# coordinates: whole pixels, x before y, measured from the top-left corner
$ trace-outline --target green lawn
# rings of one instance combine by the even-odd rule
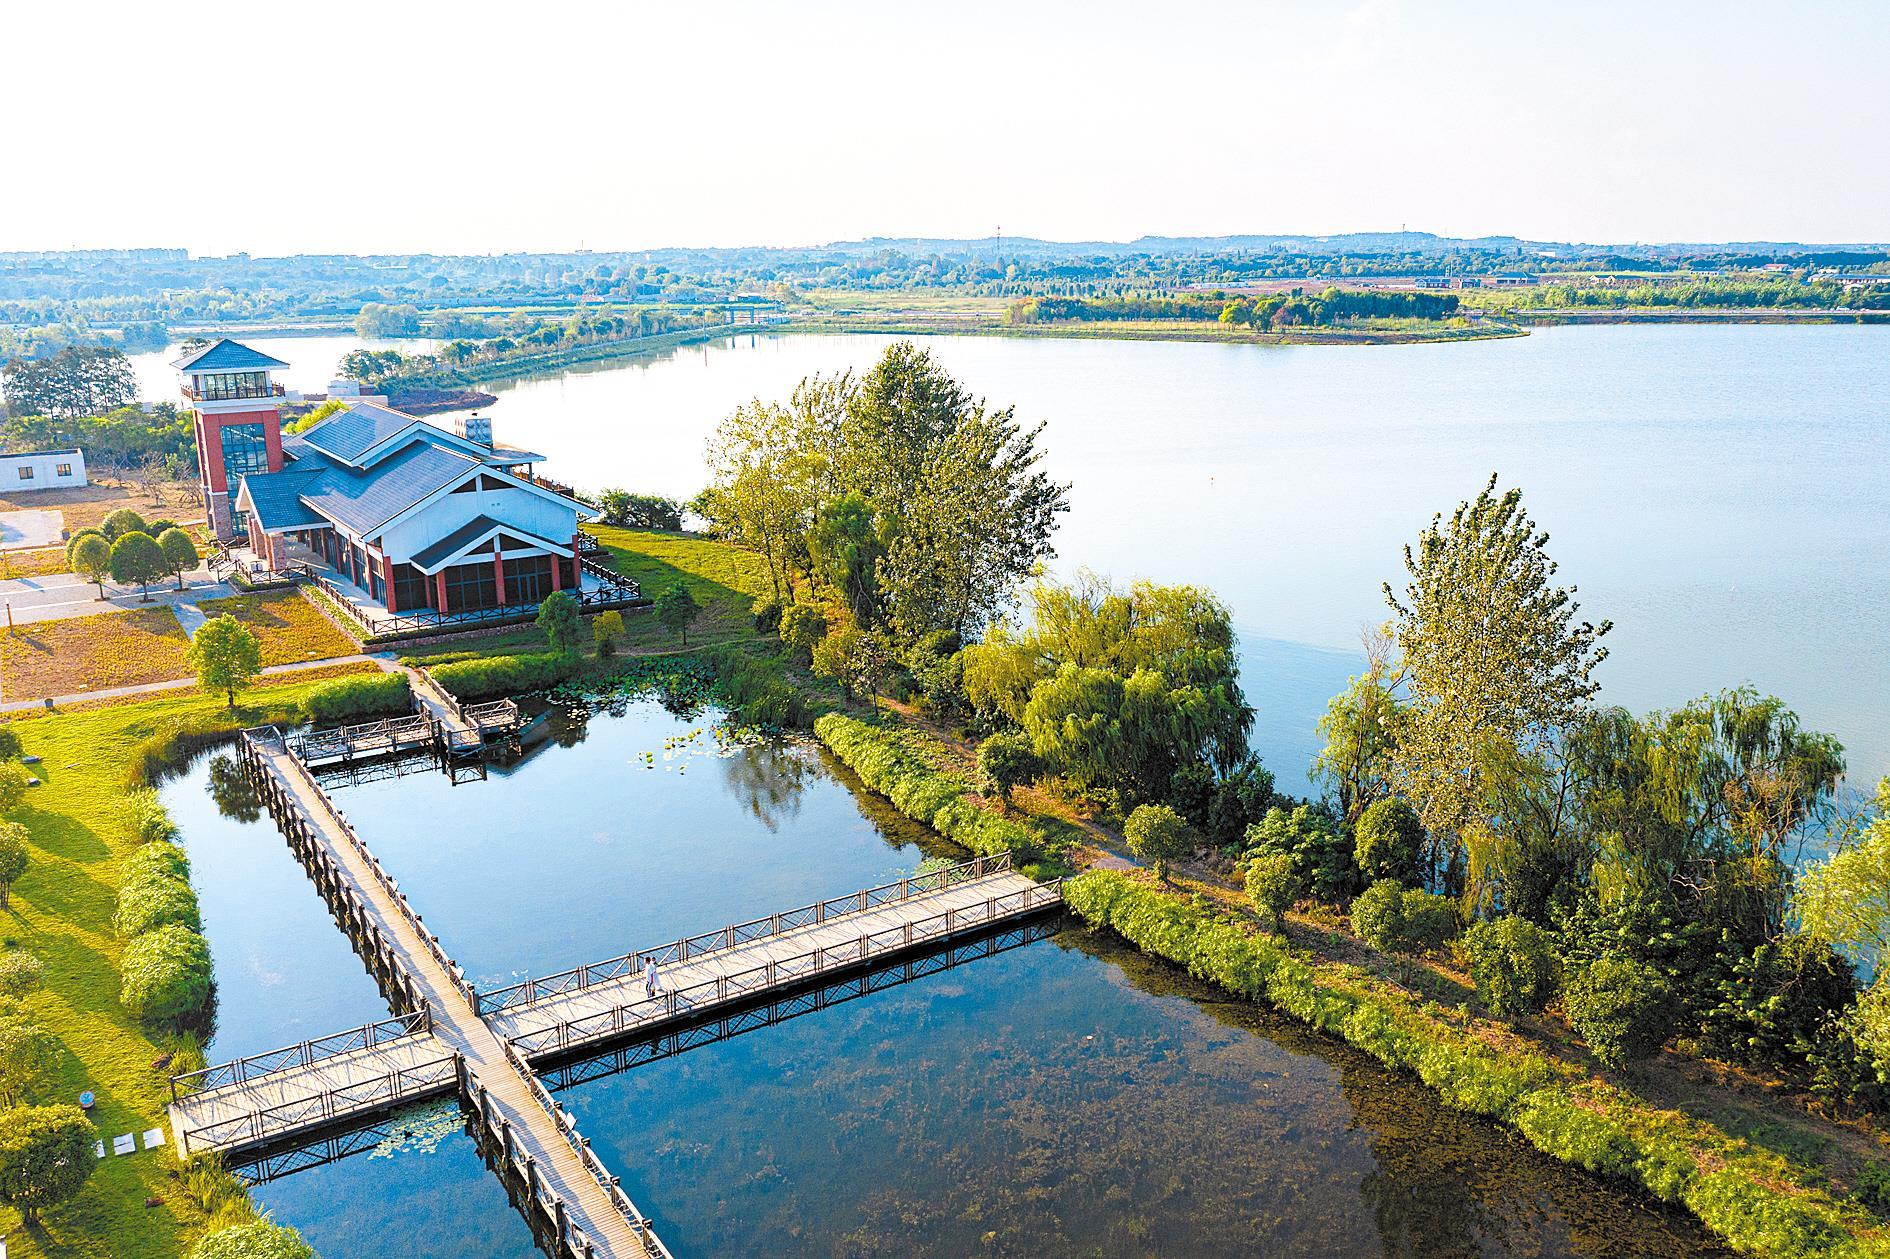
[[[12,893],[0,930],[7,940],[34,952],[45,966],[46,986],[27,1000],[34,1015],[63,1045],[57,1063],[33,1101],[74,1101],[85,1088],[98,1094],[93,1116],[104,1138],[165,1126],[168,1072],[157,1064],[165,1052],[161,1033],[138,1025],[119,1005],[118,942],[111,927],[120,861],[136,847],[122,810],[131,768],[153,740],[214,722],[236,727],[293,718],[310,681],[252,691],[233,715],[217,699],[189,693],[131,704],[37,717],[16,723],[25,752],[44,758],[35,771],[44,781],[13,816],[30,830],[31,865]],[[45,1214],[36,1229],[23,1229],[14,1211],[0,1206],[0,1225],[10,1258],[82,1256],[104,1259],[167,1259],[182,1252],[202,1218],[172,1174],[178,1165],[168,1146],[158,1151],[104,1159],[77,1200]]]

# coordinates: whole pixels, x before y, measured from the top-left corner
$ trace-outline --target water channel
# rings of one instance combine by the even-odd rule
[[[570,1085],[561,1098],[678,1254],[891,1254],[1688,1255],[1715,1252],[1694,1224],[1537,1155],[1495,1128],[1440,1109],[1421,1086],[1075,925],[1051,923],[1035,942],[673,1057]],[[844,770],[815,748],[731,732],[713,711],[634,698],[594,712],[558,713],[534,732],[525,758],[457,787],[432,771],[335,787],[335,797],[476,983],[498,984],[878,882],[957,853],[850,789]],[[219,981],[213,1059],[248,1053],[383,1016],[386,1007],[280,838],[211,752],[163,788],[190,850]],[[392,1253],[455,1259],[531,1256],[533,1241],[448,1104],[402,1114],[375,1150],[259,1185],[256,1197],[330,1257]]]

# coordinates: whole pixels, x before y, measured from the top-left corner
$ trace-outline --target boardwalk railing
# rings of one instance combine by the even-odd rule
[[[296,756],[304,760],[343,756],[368,755],[430,745],[439,738],[433,718],[424,712],[401,718],[390,718],[322,730],[313,730],[287,738],[287,745]]]
[[[260,749],[271,744],[282,749],[288,762],[344,838],[366,863],[376,881],[407,918],[436,962],[440,964],[455,987],[477,1010],[477,996],[458,965],[447,954],[378,859],[360,838],[351,823],[336,806],[278,727],[269,726],[244,730],[243,735],[251,763],[265,777],[272,772]],[[285,797],[284,806],[293,806]]]
[[[244,1084],[279,1071],[308,1067],[326,1059],[376,1046],[418,1032],[432,1031],[432,1009],[424,1007],[414,1012],[245,1057],[171,1077],[171,1099],[176,1102],[181,1094]]]
[[[525,1186],[526,1196],[558,1238],[560,1253],[587,1259],[609,1250],[571,1222],[567,1206],[538,1173],[535,1159],[521,1150],[509,1121],[496,1109],[486,1088],[460,1062],[462,1092],[480,1128],[491,1138],[498,1161]],[[613,1207],[623,1216],[648,1255],[671,1259],[670,1253],[656,1233],[650,1219],[641,1212],[590,1148],[590,1143],[576,1132],[575,1121],[559,1106],[523,1058],[508,1045],[504,1048],[536,1103],[549,1116],[591,1177],[605,1190]]]
[[[594,963],[477,994],[474,1009],[480,1016],[535,1004],[538,1000],[581,991],[595,984],[637,975],[651,960],[660,965],[684,961],[707,952],[730,948],[840,916],[895,903],[1010,870],[1010,853],[985,856],[856,892]]]
[[[617,1005],[514,1036],[508,1043],[523,1056],[558,1052],[593,1041],[633,1033],[645,1025],[673,1020],[836,968],[854,966],[884,954],[901,951],[1061,901],[1061,880],[994,896],[923,919],[909,921],[838,944],[820,947],[786,960],[772,960],[748,970],[722,975],[634,1002]]]
[[[186,1141],[212,1149],[263,1143],[275,1137],[297,1134],[326,1122],[345,1119],[452,1089],[456,1084],[456,1055],[450,1055],[390,1071],[379,1077],[271,1106],[189,1130]],[[188,1156],[188,1148],[179,1151]]]
[[[325,593],[361,631],[360,637],[372,638],[430,630],[453,630],[481,626],[528,622],[537,615],[538,604],[520,603],[447,612],[426,608],[400,613],[380,613],[354,602],[360,591],[349,592],[306,561],[291,561],[281,572],[290,579],[311,584]],[[584,570],[606,583],[597,589],[570,591],[585,613],[646,605],[636,583],[595,562],[580,560]]]

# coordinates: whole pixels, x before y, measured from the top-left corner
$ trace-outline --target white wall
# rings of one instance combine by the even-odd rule
[[[80,451],[0,455],[0,493],[12,494],[34,490],[84,486],[89,483],[83,455]],[[31,479],[22,479],[20,468],[31,468]],[[61,466],[69,467],[69,474],[61,476],[58,471]]]
[[[510,488],[502,490],[443,494],[421,511],[382,534],[382,551],[395,562],[408,562],[414,553],[444,538],[479,515],[485,515],[529,535],[565,545],[565,554],[576,530],[577,512],[526,489]]]

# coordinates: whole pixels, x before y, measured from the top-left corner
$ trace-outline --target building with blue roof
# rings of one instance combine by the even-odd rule
[[[195,407],[205,505],[221,540],[243,536],[259,561],[278,572],[302,562],[361,592],[359,603],[397,615],[428,609],[450,614],[538,602],[555,589],[581,590],[585,577],[578,549],[581,503],[536,482],[534,470],[542,455],[493,445],[489,419],[468,416],[454,432],[371,400],[356,400],[301,433],[283,434],[274,373],[283,363],[225,339],[178,360],[185,396]]]

